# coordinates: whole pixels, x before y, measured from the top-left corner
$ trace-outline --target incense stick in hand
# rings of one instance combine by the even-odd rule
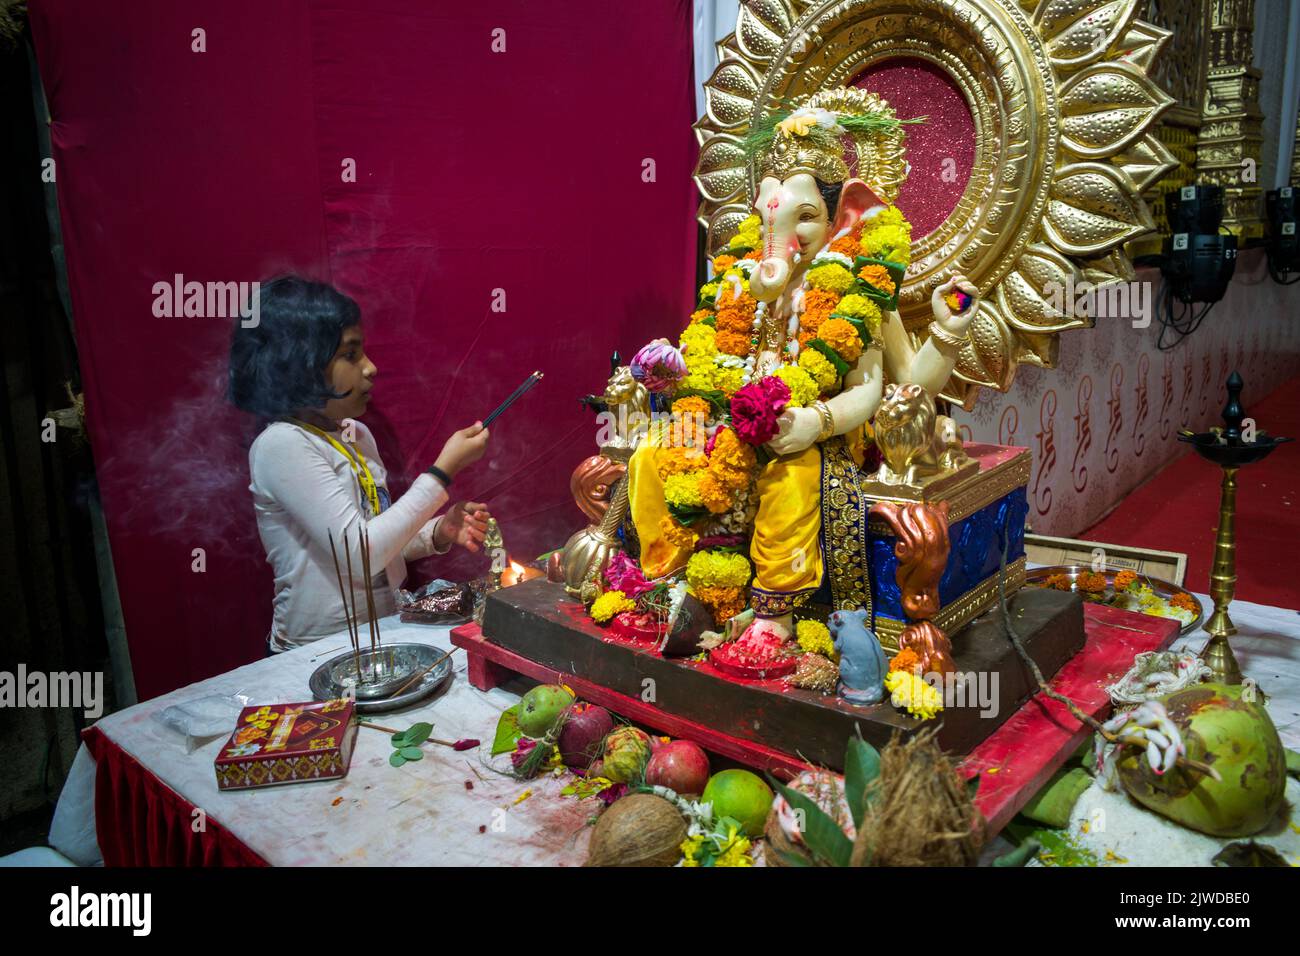
[[[544,374],[539,371],[535,371],[526,378],[520,386],[483,420],[483,427],[487,427],[498,417],[514,402],[541,380]]]

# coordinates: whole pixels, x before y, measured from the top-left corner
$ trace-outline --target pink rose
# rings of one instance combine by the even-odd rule
[[[756,447],[771,440],[779,431],[777,418],[791,398],[789,387],[780,379],[774,376],[768,376],[759,382],[744,386],[733,394],[731,401],[732,426],[741,440]]]

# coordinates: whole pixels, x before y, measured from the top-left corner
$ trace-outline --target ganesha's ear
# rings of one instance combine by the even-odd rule
[[[838,236],[846,230],[856,227],[866,213],[875,208],[888,205],[862,180],[857,178],[846,180],[843,186],[831,235]]]

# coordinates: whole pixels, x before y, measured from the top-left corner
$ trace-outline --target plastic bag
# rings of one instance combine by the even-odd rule
[[[234,732],[240,712],[252,703],[252,698],[240,693],[232,695],[210,695],[167,707],[159,715],[159,719],[167,726],[185,737],[186,751],[188,753],[218,737],[226,737]]]

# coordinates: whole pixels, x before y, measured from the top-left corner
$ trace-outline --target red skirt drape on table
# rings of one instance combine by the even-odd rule
[[[97,838],[106,866],[267,866],[267,862],[212,819],[205,819],[201,830],[196,832],[194,807],[100,731],[92,726],[82,736],[97,764],[95,802]]]

